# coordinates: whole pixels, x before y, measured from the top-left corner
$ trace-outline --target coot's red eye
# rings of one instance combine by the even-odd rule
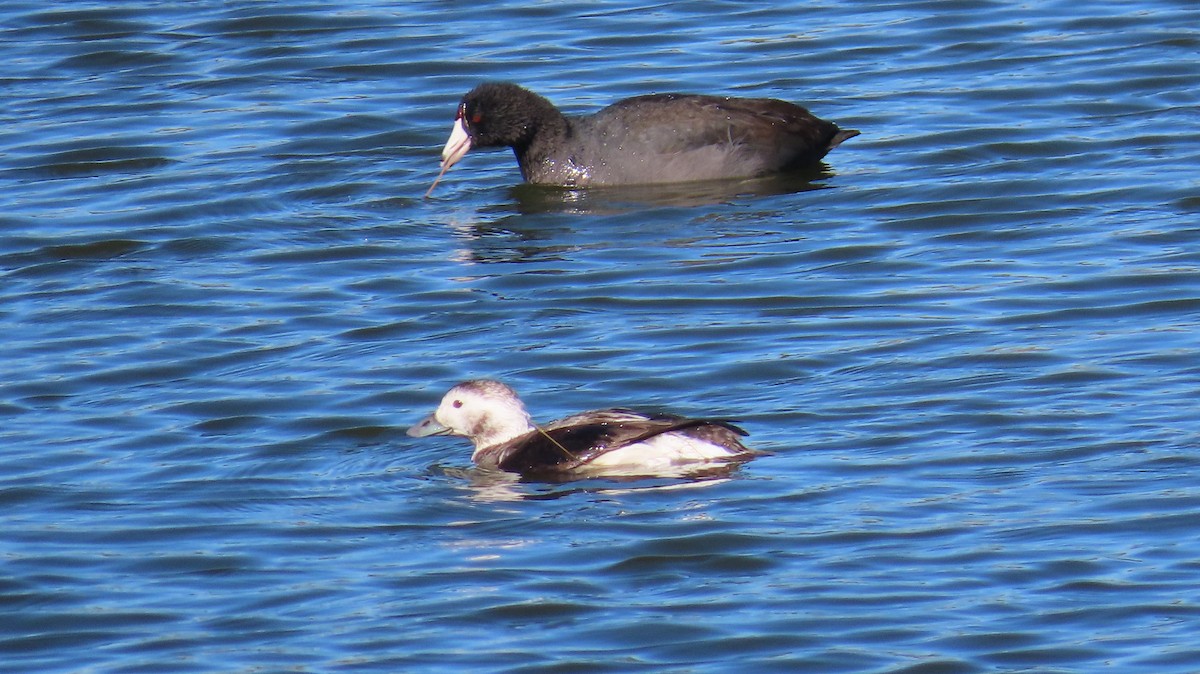
[[[454,400],[451,405],[455,408],[461,408],[463,404],[464,403],[460,400]]]

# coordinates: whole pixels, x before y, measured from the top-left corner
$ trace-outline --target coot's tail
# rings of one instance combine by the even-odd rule
[[[843,142],[860,134],[859,130],[845,129],[837,132],[829,143],[828,149],[831,150],[839,145]]]

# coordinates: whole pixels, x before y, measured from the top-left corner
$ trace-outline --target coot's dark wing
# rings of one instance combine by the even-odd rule
[[[639,153],[668,155],[688,152],[707,147],[724,147],[758,163],[762,172],[783,170],[813,163],[822,158],[834,146],[857,132],[841,131],[836,124],[817,118],[801,106],[774,99],[747,99],[685,94],[658,94],[625,99],[597,113],[594,122],[597,129],[626,149],[637,148]],[[741,167],[742,163],[730,162],[730,166]]]

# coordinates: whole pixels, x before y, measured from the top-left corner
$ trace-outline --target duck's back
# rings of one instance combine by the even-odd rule
[[[522,473],[565,473],[593,463],[611,464],[631,461],[635,463],[647,449],[644,444],[658,439],[676,437],[687,438],[688,442],[710,445],[715,456],[730,457],[753,454],[739,440],[746,432],[724,421],[685,418],[672,415],[645,415],[622,408],[581,413],[552,423],[487,451],[498,469]],[[635,454],[630,457],[615,457],[622,449],[631,449]]]

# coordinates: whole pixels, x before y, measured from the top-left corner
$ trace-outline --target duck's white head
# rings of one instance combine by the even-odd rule
[[[476,456],[483,449],[513,439],[534,429],[534,425],[522,402],[512,388],[500,382],[492,380],[473,380],[457,384],[447,392],[435,412],[407,430],[407,434],[414,437],[451,434],[468,437],[474,444]]]

